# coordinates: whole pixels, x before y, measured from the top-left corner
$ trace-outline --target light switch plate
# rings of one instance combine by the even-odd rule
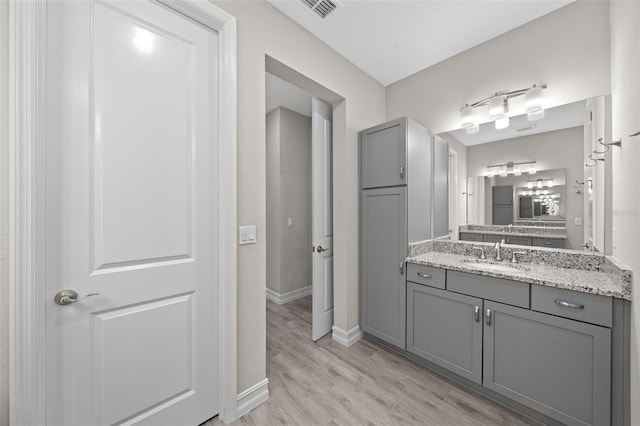
[[[255,244],[257,241],[256,232],[256,228],[255,224],[250,226],[239,226],[239,245],[250,244]]]
[[[287,222],[287,226],[290,228],[293,227],[293,218],[288,218]]]
[[[574,217],[574,222],[575,226],[582,226],[582,218],[578,217],[576,217],[575,219]]]

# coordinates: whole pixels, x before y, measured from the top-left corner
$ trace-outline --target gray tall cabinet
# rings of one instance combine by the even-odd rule
[[[444,158],[445,164],[434,167],[434,142],[428,130],[408,117],[404,117],[361,131],[359,135],[360,179],[360,292],[361,326],[363,331],[398,347],[405,348],[406,303],[405,262],[409,243],[424,240],[433,237],[433,223],[443,223],[442,219],[434,222],[433,194],[435,181],[446,187],[446,175],[434,179],[434,169],[447,173],[448,158]],[[448,217],[448,205],[438,204],[437,214]],[[443,152],[443,147],[439,147],[438,153]]]

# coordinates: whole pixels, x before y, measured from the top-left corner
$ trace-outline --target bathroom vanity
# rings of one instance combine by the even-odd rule
[[[518,246],[500,247],[503,261],[497,262],[495,245],[433,240],[411,245],[406,267],[406,346],[397,348],[403,353],[477,389],[486,394],[533,416],[543,415],[542,420],[572,425],[596,425],[625,424],[624,413],[628,408],[629,324],[631,276],[628,270],[611,258],[596,254]],[[517,263],[509,262],[515,255]],[[482,252],[487,259],[479,259]]]

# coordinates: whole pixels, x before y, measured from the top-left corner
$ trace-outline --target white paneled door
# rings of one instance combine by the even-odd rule
[[[319,339],[331,331],[333,324],[333,255],[332,174],[332,105],[313,97],[312,102],[312,239],[314,246],[312,257],[312,337],[314,341]]]
[[[115,424],[196,425],[218,413],[218,227],[217,34],[155,1],[88,1],[49,2],[47,14],[47,93],[46,208],[46,252],[47,424],[52,425],[111,425]],[[54,295],[67,288],[82,296],[98,293],[76,303],[73,294],[55,302]]]

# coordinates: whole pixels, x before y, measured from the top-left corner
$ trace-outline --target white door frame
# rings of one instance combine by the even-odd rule
[[[45,120],[46,32],[47,0],[31,0],[10,2],[9,21],[9,82],[10,176],[10,410],[11,423],[16,426],[46,424],[46,373],[45,369],[46,347],[43,275],[45,260],[44,221],[45,217],[44,190],[44,162],[46,146]],[[195,0],[157,0],[218,33],[220,58],[219,64],[219,166],[218,170],[219,200],[219,289],[218,299],[220,348],[219,357],[220,418],[227,423],[236,419],[236,191],[236,21],[234,17],[208,2]]]
[[[449,235],[451,240],[458,240],[459,215],[458,208],[458,154],[456,150],[450,147],[449,148],[449,161],[448,176],[449,180],[448,184],[449,186],[448,190],[449,200]]]

